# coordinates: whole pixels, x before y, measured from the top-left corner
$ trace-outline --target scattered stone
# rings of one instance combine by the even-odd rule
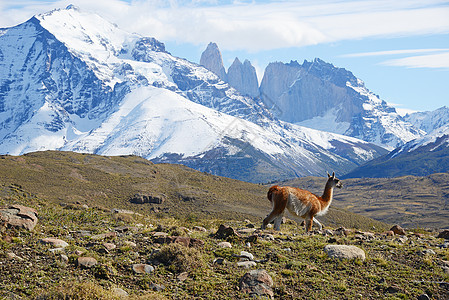
[[[238,263],[237,261],[237,266],[240,267],[241,267],[249,269],[249,268],[254,267],[257,265],[256,262],[252,261],[239,261]]]
[[[103,246],[107,249],[105,250],[110,251],[116,248],[116,245],[112,243],[103,243]]]
[[[232,248],[232,244],[228,242],[219,242],[217,246],[221,248]]]
[[[335,238],[331,238],[326,242],[331,243],[336,243],[337,241],[337,239]]]
[[[355,246],[349,245],[329,245],[325,246],[324,250],[328,255],[328,256],[332,258],[343,259],[358,259],[365,260],[365,252],[361,249]]]
[[[85,253],[85,251],[79,250],[75,250],[74,253],[75,255],[79,256]]]
[[[155,194],[146,194],[146,195],[138,193],[139,194],[135,194],[129,201],[132,203],[139,204],[150,203],[157,204],[161,204],[166,201],[167,196],[163,194],[153,195]]]
[[[249,243],[255,243],[257,242],[258,236],[256,235],[252,235],[246,238],[247,245]]]
[[[343,227],[338,227],[340,228],[337,228],[334,232],[335,235],[341,236],[345,236],[349,235],[352,231],[349,229],[347,229]]]
[[[45,238],[40,240],[40,242],[44,244],[49,244],[54,247],[59,248],[64,248],[68,246],[69,244],[66,242],[60,239],[54,238]]]
[[[424,249],[426,250],[418,251],[419,256],[420,255],[423,256],[430,255],[434,255],[436,254],[435,251],[434,251],[431,249]]]
[[[442,268],[445,274],[449,274],[449,267],[447,266],[442,266]]]
[[[254,228],[240,228],[242,229],[238,229],[237,232],[239,234],[251,234],[255,232],[257,230]]]
[[[325,236],[329,236],[327,235],[333,236],[334,235],[334,231],[333,231],[329,229],[325,229],[323,232]]]
[[[157,238],[162,237],[167,237],[168,235],[168,233],[162,232],[154,232],[153,235],[153,237]]]
[[[241,251],[240,253],[240,257],[245,258],[251,261],[255,259],[254,258],[253,254],[250,253],[246,251]]]
[[[214,235],[215,238],[221,239],[225,239],[229,237],[240,237],[238,233],[232,228],[228,226],[226,226],[222,224]]]
[[[239,286],[241,291],[249,294],[254,297],[268,297],[273,300],[274,294],[272,289],[273,281],[270,275],[264,270],[251,270],[243,276],[240,280]]]
[[[91,231],[85,230],[79,230],[75,232],[74,232],[76,236],[81,237],[87,237],[92,235]]]
[[[22,261],[23,259],[22,257],[18,256],[14,253],[12,252],[8,252],[7,255],[8,259],[15,260],[17,260]]]
[[[100,239],[113,238],[117,237],[117,232],[113,231],[115,232],[109,232],[95,235],[91,236],[91,239],[98,240]]]
[[[182,282],[186,280],[187,280],[188,276],[188,272],[183,272],[181,273],[177,276],[177,279]]]
[[[392,294],[400,292],[401,290],[398,286],[394,285],[391,286],[386,289],[386,290],[387,293],[391,293]]]
[[[56,253],[63,252],[64,250],[64,248],[55,248],[51,249],[48,249],[48,251],[52,253]]]
[[[12,227],[23,228],[32,231],[36,225],[38,221],[38,214],[36,210],[32,208],[21,205],[15,205],[11,205],[6,208],[0,209],[0,223],[2,223],[7,227]]]
[[[66,264],[69,262],[69,259],[67,255],[63,254],[61,254],[60,257],[61,261]]]
[[[113,294],[119,297],[128,297],[129,295],[126,291],[121,288],[114,287],[116,288],[112,288],[112,290],[111,290]]]
[[[154,291],[159,292],[165,289],[165,286],[163,285],[161,285],[153,283],[148,287]]]
[[[418,295],[417,300],[430,300],[430,298],[427,294],[423,294],[419,296]]]
[[[199,226],[195,226],[194,225],[193,230],[204,232],[207,232],[207,229],[203,227]]]
[[[260,235],[260,238],[265,239],[263,240],[273,241],[275,240],[274,236],[271,234],[267,234],[263,233],[265,234]]]
[[[438,247],[444,249],[449,248],[449,241],[446,241],[442,244],[438,245]]]
[[[119,233],[123,233],[128,232],[131,228],[127,226],[118,226],[120,227],[115,227],[114,230],[115,231]]]
[[[154,271],[154,267],[150,265],[146,264],[133,264],[132,268],[135,273],[140,274],[149,274],[153,272]]]
[[[395,237],[394,241],[400,243],[404,244],[407,240],[408,242],[408,240],[407,236],[401,236],[396,238]]]
[[[97,260],[95,258],[91,257],[78,257],[77,261],[77,265],[86,268],[90,268],[96,265],[97,264]]]
[[[226,260],[223,258],[219,258],[221,257],[214,259],[213,264],[215,264],[222,265],[226,263]]]
[[[406,235],[406,233],[404,229],[400,226],[399,225],[395,225],[389,230],[394,232],[394,234],[399,235]]]
[[[449,229],[445,229],[447,230],[444,230],[438,234],[437,238],[440,238],[449,239]]]
[[[137,247],[137,244],[131,241],[124,241],[124,245],[131,247]]]

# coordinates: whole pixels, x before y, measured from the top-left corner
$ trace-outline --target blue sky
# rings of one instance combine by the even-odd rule
[[[320,1],[316,0],[285,1],[279,0],[251,1],[186,0],[182,1],[138,0],[74,0],[70,1],[0,0],[0,27],[9,27],[25,21],[34,15],[73,4],[84,10],[95,12],[128,31],[154,37],[165,43],[168,51],[177,56],[198,62],[202,51],[210,41],[216,42],[221,50],[225,67],[229,66],[237,55],[241,61],[248,58],[257,69],[259,77],[263,75],[263,70],[269,62],[296,60],[300,62],[318,57],[337,66],[348,69],[365,82],[368,89],[377,94],[385,101],[395,104],[398,109],[419,111],[432,110],[445,105],[449,107],[449,1],[423,0],[355,0],[351,1],[333,0]]]

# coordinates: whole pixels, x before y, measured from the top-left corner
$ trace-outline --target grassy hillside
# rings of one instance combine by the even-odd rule
[[[110,157],[69,152],[46,151],[32,153],[21,156],[0,156],[0,182],[3,186],[16,185],[46,201],[54,203],[78,203],[93,207],[129,209],[144,213],[162,213],[176,217],[202,218],[207,217],[217,218],[246,219],[259,223],[271,210],[270,204],[266,197],[267,186],[253,184],[199,172],[181,165],[165,164],[154,164],[149,161],[136,156]],[[373,226],[381,227],[385,225],[362,216],[353,214],[341,209],[331,208],[329,214],[323,218],[324,224],[364,229],[369,229]],[[136,193],[162,196],[167,200],[160,204],[134,204],[129,201]]]
[[[333,206],[388,223],[400,224],[408,228],[426,227],[435,228],[449,228],[449,173],[439,173],[423,177],[417,176],[406,176],[394,178],[367,178],[343,179],[344,188],[335,192]],[[280,184],[295,186],[312,190],[321,189],[323,179],[315,177],[306,177],[283,182]]]
[[[442,247],[444,240],[435,237],[438,232],[421,230],[408,231],[405,236],[390,236],[382,233],[390,226],[340,209],[333,208],[324,222],[330,230],[308,234],[294,222],[288,221],[281,226],[281,232],[257,229],[269,209],[265,194],[267,187],[204,174],[178,165],[156,165],[137,157],[105,157],[64,152],[42,152],[17,157],[3,156],[0,162],[0,207],[15,204],[27,205],[37,210],[39,220],[34,230],[7,228],[0,224],[0,299],[248,299],[253,297],[241,288],[244,274],[251,270],[264,269],[274,282],[260,291],[277,299],[415,299],[424,293],[433,299],[447,299],[449,295],[449,248]],[[366,255],[366,259],[341,260],[330,258],[323,249],[328,244],[352,245],[361,248]],[[133,204],[128,201],[135,193],[150,193],[155,196],[164,194],[166,200],[161,204]],[[67,242],[67,246],[60,250],[41,241],[47,237],[57,238]],[[248,268],[242,265],[241,251],[246,251],[253,255]],[[215,236],[219,228],[223,224],[232,228],[229,236]],[[318,194],[325,178],[307,178],[316,184]],[[175,237],[180,242],[171,243],[172,239],[164,236]],[[82,263],[87,259],[91,264],[86,266]],[[227,241],[227,245],[224,249],[220,243]],[[344,225],[348,230],[337,230]]]

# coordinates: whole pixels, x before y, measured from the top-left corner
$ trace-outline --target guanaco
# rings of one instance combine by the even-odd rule
[[[315,222],[322,231],[323,225],[314,217],[323,215],[326,213],[333,199],[333,191],[334,187],[341,188],[342,184],[340,180],[335,177],[335,172],[333,172],[332,176],[327,173],[328,179],[322,196],[320,197],[306,190],[293,187],[283,187],[276,185],[270,188],[267,194],[268,199],[272,204],[272,212],[263,220],[262,229],[265,229],[270,222],[274,221],[274,229],[279,231],[284,213],[286,207],[293,216],[305,218],[306,232],[311,231],[313,222]]]

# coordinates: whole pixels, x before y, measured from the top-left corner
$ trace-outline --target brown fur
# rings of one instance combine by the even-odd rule
[[[314,220],[322,230],[322,225],[315,218],[315,216],[325,214],[332,201],[333,195],[333,188],[337,187],[341,189],[342,185],[339,179],[335,177],[335,172],[332,176],[328,174],[328,179],[322,196],[318,196],[306,190],[293,187],[282,187],[275,185],[270,188],[267,194],[268,199],[272,204],[272,212],[263,220],[262,229],[265,229],[268,224],[273,221],[275,230],[280,230],[280,226],[284,212],[286,208],[295,216],[301,217],[305,219],[307,233],[311,228]]]

